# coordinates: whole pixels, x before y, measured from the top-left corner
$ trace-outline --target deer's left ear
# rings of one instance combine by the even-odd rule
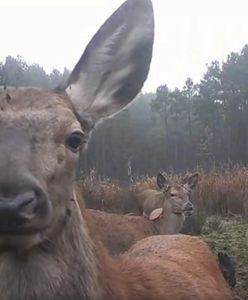
[[[63,89],[68,95],[78,116],[94,123],[101,119],[112,115],[118,112],[133,100],[141,89],[148,75],[152,54],[154,35],[154,20],[152,4],[150,0],[128,0],[111,15],[94,36],[86,48],[81,58],[75,67],[70,76],[66,85]]]

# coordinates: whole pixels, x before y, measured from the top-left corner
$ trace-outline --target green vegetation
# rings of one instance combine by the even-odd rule
[[[53,69],[51,73],[47,74],[43,68],[43,67],[36,63],[28,64],[20,55],[15,58],[10,56],[6,57],[5,62],[0,63],[0,86],[28,86],[50,88],[54,88],[63,82],[67,79],[69,75],[69,71],[65,68],[63,73],[56,69]]]
[[[207,219],[205,224],[202,229],[202,237],[210,246],[215,252],[222,251],[226,248],[229,255],[233,256],[236,263],[236,275],[237,283],[235,289],[236,293],[243,299],[248,299],[248,223],[238,217],[232,218],[211,217]]]

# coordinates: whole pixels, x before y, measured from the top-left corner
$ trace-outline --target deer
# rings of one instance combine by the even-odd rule
[[[87,209],[87,213],[90,218],[91,225],[94,229],[95,234],[97,237],[104,245],[112,256],[118,255],[126,251],[136,242],[146,237],[153,235],[165,234],[165,229],[162,227],[167,224],[159,219],[152,221],[146,219],[141,216],[134,215],[125,215],[112,213],[108,213],[103,211],[91,209]],[[78,200],[81,210],[85,210],[83,199],[79,200]],[[80,195],[76,198],[80,199]]]
[[[192,279],[188,278],[185,273],[181,275],[178,269],[168,265],[167,260],[151,257],[148,261],[132,256],[111,257],[100,241],[96,238],[86,209],[80,210],[74,187],[75,175],[80,153],[86,148],[92,130],[104,119],[116,114],[130,103],[140,91],[148,75],[153,50],[154,30],[154,20],[153,7],[150,0],[127,0],[109,17],[92,38],[66,82],[52,90],[47,90],[30,87],[13,88],[7,87],[0,89],[0,269],[0,300],[7,300],[128,300],[155,299],[160,300],[171,299],[171,294],[175,300],[183,299],[226,300],[233,299],[232,292],[222,280],[221,273],[213,276],[210,269]],[[201,261],[207,263],[211,256],[206,244],[196,248],[198,239],[195,245],[191,242],[192,261],[195,261],[195,251],[202,253]],[[199,276],[204,279],[200,286],[196,285]]]
[[[144,218],[143,216],[139,216],[116,214],[92,209],[88,209],[88,213],[91,217],[92,223],[94,224],[98,237],[106,247],[111,255],[118,255],[126,251],[136,242],[141,239],[152,235],[171,234],[178,234],[182,228],[186,216],[191,216],[193,209],[193,205],[189,200],[192,190],[196,185],[198,181],[198,173],[186,176],[185,176],[181,182],[170,182],[163,174],[159,173],[157,177],[158,186],[164,191],[162,192],[150,189],[145,190],[140,194],[138,199],[146,204],[146,212],[148,215],[148,209],[151,208],[149,218]],[[77,187],[78,199],[80,199],[80,187]],[[79,201],[79,206],[83,203],[83,199]]]
[[[196,186],[198,182],[199,174],[197,173],[187,175],[183,178],[181,182],[171,182],[166,176],[161,173],[158,173],[157,178],[157,184],[161,191],[162,192],[152,189],[146,189],[138,193],[137,198],[137,205],[140,212],[145,217],[154,220],[160,217],[164,214],[164,218],[168,220],[167,228],[168,233],[176,233],[180,231],[186,218],[192,215],[194,207],[192,203],[189,199],[193,190]]]

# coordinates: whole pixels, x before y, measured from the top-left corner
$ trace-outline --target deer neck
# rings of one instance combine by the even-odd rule
[[[160,226],[160,234],[174,234],[179,233],[181,229],[183,224],[184,218],[182,214],[177,214],[173,213],[170,201],[166,199],[165,198],[163,209],[163,216],[161,220],[160,221],[159,228]]]
[[[94,252],[94,246],[91,240],[85,223],[81,215],[76,203],[72,203],[71,216],[67,219],[65,224],[59,235],[51,241],[48,241],[46,247],[40,245],[26,253],[21,255],[10,251],[0,253],[0,300],[75,300],[79,299],[86,300],[97,300],[102,298],[101,284],[99,278],[99,265]]]

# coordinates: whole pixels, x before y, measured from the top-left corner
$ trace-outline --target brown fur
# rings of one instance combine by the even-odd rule
[[[145,215],[143,216],[149,217],[150,213],[155,209],[161,207],[163,207],[164,201],[168,201],[168,199],[165,199],[165,195],[161,192],[156,190],[150,189],[145,189],[145,190],[138,192],[136,198],[137,204],[140,214]]]
[[[136,199],[139,210],[143,215],[143,216],[152,220],[156,220],[158,217],[161,225],[159,229],[160,234],[174,234],[179,233],[183,226],[186,216],[190,216],[193,212],[193,205],[190,200],[190,198],[193,188],[197,185],[198,179],[198,175],[197,173],[190,175],[185,176],[181,182],[172,182],[163,175],[160,172],[157,177],[157,182],[158,186],[162,191],[158,191],[153,189],[146,189],[142,191],[137,192]]]
[[[137,205],[140,213],[149,218],[150,215],[155,209],[164,207],[165,213],[168,217],[174,213],[180,213],[184,212],[185,208],[189,205],[193,207],[192,203],[190,202],[190,198],[192,191],[198,183],[198,172],[190,175],[189,174],[184,177],[181,182],[177,181],[173,181],[169,180],[166,176],[161,173],[158,173],[157,178],[157,184],[161,191],[162,192],[152,189],[148,189],[137,191],[136,196]],[[182,213],[182,220],[184,216]]]
[[[166,193],[166,195],[162,192],[150,189],[145,190],[138,195],[139,206],[143,201],[143,216],[149,219],[153,211],[158,208],[163,208],[163,212],[159,217],[159,221],[160,225],[159,230],[160,234],[174,234],[179,233],[183,226],[185,219],[185,215],[182,210],[184,204],[190,203],[189,198],[188,192],[182,186],[178,185],[179,186],[173,186],[171,190],[178,195],[176,199],[170,198],[170,193]],[[155,222],[156,220],[150,221]],[[191,204],[193,208],[193,204]]]
[[[145,238],[134,245],[128,252],[121,256],[110,260],[108,255],[103,251],[101,244],[95,231],[94,223],[92,223],[92,216],[87,213],[90,211],[81,207],[83,215],[86,219],[93,236],[98,240],[97,247],[102,257],[104,252],[104,262],[112,265],[112,272],[109,278],[112,283],[110,287],[115,287],[110,293],[117,299],[137,299],[142,299],[149,300],[153,299],[164,300],[202,299],[203,300],[228,300],[234,299],[232,293],[226,283],[219,269],[214,256],[206,244],[198,238],[184,235],[176,235],[156,236]],[[109,296],[108,294],[109,299],[116,299]],[[115,270],[118,274],[114,273]]]
[[[173,286],[179,293],[182,292],[181,298],[177,298],[172,291],[173,288],[169,289],[167,295],[168,299],[233,299],[229,289],[223,276],[222,275],[214,256],[206,244],[200,238],[180,234],[180,235],[157,236],[149,237],[138,242],[124,255],[128,257],[133,256],[148,261],[155,259],[159,261],[166,261],[167,274],[169,269],[173,273],[180,274],[180,280],[178,276],[178,286],[174,286],[173,277],[168,276],[167,284],[171,287]]]
[[[141,216],[133,216],[113,214],[95,210],[88,209],[88,214],[90,217],[90,221],[94,227],[98,237],[109,251],[113,255],[119,254],[127,250],[137,241],[145,237],[153,235],[159,234],[159,221],[150,221],[146,219]]]
[[[147,260],[137,256],[111,257],[98,239],[91,218],[84,208],[81,213],[73,189],[73,181],[79,155],[94,125],[103,118],[110,116],[117,112],[130,103],[140,90],[148,74],[152,53],[154,32],[152,3],[148,0],[127,0],[105,23],[90,42],[65,85],[49,92],[34,88],[0,89],[0,216],[0,300],[153,300],[182,299],[227,300],[232,299],[232,293],[220,279],[211,275],[212,269],[205,269],[204,280],[200,280],[202,286],[196,286],[197,276],[189,280],[188,270],[195,257],[194,243],[190,245],[192,254],[191,260],[183,261],[180,267],[168,261],[161,248],[161,257],[151,254]],[[202,262],[208,263],[209,255],[203,254]],[[218,285],[218,289],[209,289]]]
[[[112,255],[116,255],[121,253],[129,249],[133,244],[141,239],[152,235],[165,234],[170,234],[171,227],[165,221],[164,223],[164,218],[156,219],[158,220],[151,221],[141,216],[133,216],[110,213],[105,212],[97,210],[88,209],[88,214],[90,217],[90,222],[92,223],[99,238],[108,249]],[[181,219],[181,216],[174,215],[173,219],[177,218]],[[79,201],[81,207],[82,201]]]
[[[121,214],[108,213],[91,209],[88,212],[91,217],[91,221],[95,227],[100,239],[110,252],[113,255],[119,254],[127,250],[137,241],[145,237],[151,236],[151,235],[179,233],[183,225],[185,218],[183,213],[174,214],[173,209],[178,212],[182,212],[183,206],[188,203],[190,194],[188,189],[185,188],[183,184],[175,183],[171,183],[169,191],[165,193],[159,191],[146,189],[139,194],[139,199],[153,205],[153,209],[160,207],[164,207],[164,214],[155,220],[149,220],[140,216],[121,215]],[[173,192],[177,197],[171,197],[171,192]],[[81,201],[79,203],[80,206]]]
[[[36,89],[18,90],[8,92],[12,98],[12,104],[1,115],[1,128],[8,125],[12,127],[25,128],[41,142],[38,147],[32,148],[36,150],[32,155],[32,165],[30,169],[39,179],[44,189],[53,197],[54,209],[56,213],[52,222],[48,228],[34,237],[30,237],[30,243],[26,250],[27,243],[23,240],[18,248],[11,251],[2,247],[0,255],[0,300],[7,300],[50,300],[63,299],[72,300],[79,299],[98,300],[123,300],[156,299],[160,300],[173,299],[200,299],[225,300],[232,299],[232,295],[221,278],[212,276],[212,267],[204,269],[205,274],[201,273],[201,279],[191,278],[193,273],[191,265],[200,268],[195,261],[198,242],[187,244],[182,249],[183,243],[178,246],[179,250],[174,252],[174,260],[186,250],[192,254],[191,259],[183,260],[180,266],[174,262],[170,262],[160,247],[160,238],[153,240],[160,255],[150,256],[146,260],[136,256],[124,256],[117,259],[111,258],[98,240],[86,210],[82,209],[82,217],[76,202],[69,200],[73,197],[72,184],[72,172],[75,168],[75,160],[78,156],[61,147],[57,148],[57,143],[51,144],[55,133],[59,136],[63,134],[62,127],[68,124],[78,124],[66,100],[53,93],[47,94],[47,101],[36,103],[36,107],[45,107],[38,115],[29,110],[25,110],[23,99],[27,99],[29,92],[43,100],[46,94]],[[18,151],[26,155],[26,160],[20,160],[16,157],[15,164],[11,164],[11,156],[7,167],[4,162],[8,156],[6,152],[1,152],[5,160],[0,156],[1,170],[15,171],[15,180],[27,173],[26,167],[28,153],[22,151],[22,145],[18,144]],[[209,263],[210,253],[200,252],[202,262]],[[64,157],[59,166],[54,161],[54,154]],[[58,99],[57,106],[49,107],[48,102]],[[4,90],[0,94],[0,101],[5,101]],[[11,180],[7,173],[3,172],[5,180]],[[52,160],[45,161],[42,160],[44,154]],[[50,174],[56,174],[55,178],[51,182]],[[6,236],[6,240],[2,239],[1,243],[9,243]],[[15,145],[8,152],[14,153]],[[60,119],[55,118],[59,111]],[[64,172],[60,173],[58,172],[65,169],[68,174]],[[196,286],[195,281],[202,283]],[[2,185],[3,178],[1,176],[0,181]],[[23,107],[18,103],[23,102]],[[41,160],[46,164],[41,164]],[[190,237],[185,237],[186,241]]]

